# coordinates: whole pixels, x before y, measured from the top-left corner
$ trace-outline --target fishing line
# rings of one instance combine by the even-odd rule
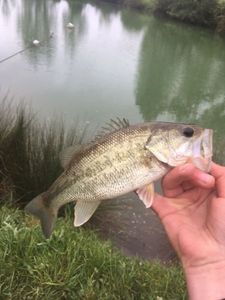
[[[36,47],[33,43],[32,41],[28,46],[21,50],[1,60],[0,59],[0,63],[1,63],[8,60],[17,55],[25,51],[30,48],[35,47]],[[41,43],[40,41],[40,46],[44,44],[46,42],[53,37],[54,33],[51,33],[49,37],[45,40],[44,39]]]

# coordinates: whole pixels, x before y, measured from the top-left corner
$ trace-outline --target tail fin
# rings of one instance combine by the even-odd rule
[[[43,193],[36,197],[27,204],[25,208],[25,211],[31,214],[32,214],[40,219],[40,221],[43,233],[47,239],[48,238],[49,238],[53,230],[54,224],[57,217],[57,212],[53,211],[50,207],[46,207],[45,202],[44,204],[43,197],[44,193]]]

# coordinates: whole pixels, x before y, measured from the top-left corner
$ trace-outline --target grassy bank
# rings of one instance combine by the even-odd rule
[[[5,101],[1,102],[0,119],[0,198],[1,204],[10,203],[17,206],[22,207],[35,196],[46,190],[62,171],[59,159],[59,153],[65,148],[70,145],[74,145],[82,142],[85,134],[85,129],[81,132],[75,128],[66,132],[62,123],[57,123],[51,122],[42,124],[36,119],[34,114],[30,112],[22,105],[15,108],[9,104],[7,95]]]
[[[186,299],[186,294],[182,272],[179,266],[165,266],[157,262],[145,262],[125,257],[115,250],[109,242],[101,242],[93,231],[73,228],[71,220],[58,221],[55,232],[50,240],[44,240],[39,227],[33,224],[32,219],[24,216],[22,212],[14,209],[10,209],[3,206],[0,213],[0,299],[44,299],[48,300],[59,299],[105,300],[134,299],[152,299],[156,300],[158,295],[164,299]]]
[[[113,248],[110,243],[100,241],[94,232],[85,228],[74,229],[72,218],[58,219],[56,228],[50,240],[44,240],[39,224],[29,216],[25,216],[23,212],[15,209],[16,206],[21,208],[37,194],[47,189],[62,170],[59,161],[59,152],[65,147],[72,144],[80,143],[85,138],[85,130],[81,131],[76,130],[65,132],[63,124],[41,124],[35,120],[34,115],[21,106],[14,110],[9,104],[1,105],[0,116],[0,221],[0,299],[80,299],[84,300],[119,299],[145,299],[156,300],[157,296],[166,299],[186,299],[186,294],[183,275],[180,267],[176,265],[166,265],[156,262],[145,262],[135,259],[125,257]],[[98,213],[91,220],[100,227],[107,226],[106,222],[113,222],[112,214],[99,225]],[[219,145],[217,155],[224,159],[223,145]],[[104,212],[104,216],[113,211],[110,205]]]
[[[70,211],[65,219],[58,219],[56,229],[50,240],[44,240],[39,224],[35,219],[24,214],[22,210],[15,210],[15,206],[21,208],[36,195],[48,188],[62,170],[59,160],[59,152],[67,146],[82,142],[85,137],[85,130],[80,131],[76,129],[65,131],[63,124],[39,124],[34,115],[22,106],[15,108],[9,105],[7,96],[1,105],[0,116],[0,221],[0,299],[85,299],[91,300],[112,299],[157,299],[157,295],[165,299],[185,299],[185,288],[182,272],[179,266],[166,266],[157,262],[143,262],[139,260],[125,257],[113,248],[109,242],[102,242],[93,231],[86,228],[74,229],[72,218],[69,217]],[[100,211],[90,220],[99,228],[107,226],[107,222],[113,222],[112,213],[109,218],[105,218],[115,207],[110,205],[103,208],[105,220],[99,224]]]
[[[193,24],[214,28],[219,32],[225,32],[225,0],[179,0],[181,1],[173,0],[114,0],[116,1],[110,0],[108,1],[113,2],[119,3],[126,6],[145,11],[149,11],[156,14],[165,15],[175,19]]]

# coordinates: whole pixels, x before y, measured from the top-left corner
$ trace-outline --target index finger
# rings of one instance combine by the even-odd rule
[[[195,167],[193,164],[187,163],[187,164],[177,167],[176,167],[169,172],[164,178],[162,184],[164,192],[164,194],[168,197],[175,197],[179,195],[184,192],[183,186],[182,185],[183,183],[188,181],[193,183],[193,186],[198,186],[204,188],[212,188],[214,185],[215,181],[213,177],[213,176],[203,172]]]
[[[213,162],[211,164],[211,168],[210,173],[214,176],[216,181],[216,185],[218,197],[220,197],[225,198],[225,167],[223,166],[221,166]]]

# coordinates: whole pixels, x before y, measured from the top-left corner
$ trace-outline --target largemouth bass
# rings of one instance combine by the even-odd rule
[[[150,207],[154,197],[154,189],[153,182],[159,179],[163,176],[173,167],[184,164],[189,161],[193,163],[199,168],[205,171],[209,171],[212,154],[212,129],[204,129],[194,125],[158,122],[133,125],[129,126],[126,122],[120,122],[121,128],[117,128],[112,132],[108,133],[92,142],[77,149],[77,147],[69,147],[61,157],[61,161],[64,171],[50,187],[47,191],[36,197],[25,207],[26,211],[34,215],[40,219],[41,224],[44,235],[48,238],[52,232],[59,208],[63,205],[69,202],[76,201],[75,210],[74,226],[79,226],[88,221],[103,200],[114,198],[132,191],[136,191],[140,199],[145,203],[146,207]]]

